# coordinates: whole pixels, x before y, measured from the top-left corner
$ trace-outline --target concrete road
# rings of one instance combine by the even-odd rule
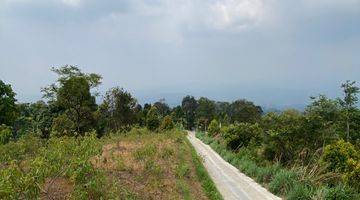
[[[210,146],[203,143],[202,141],[195,137],[195,132],[189,132],[188,137],[189,140],[196,150],[204,160],[204,165],[215,184],[217,188],[225,200],[275,200],[282,199],[272,194],[260,185],[253,180],[242,173],[236,168],[221,158]]]

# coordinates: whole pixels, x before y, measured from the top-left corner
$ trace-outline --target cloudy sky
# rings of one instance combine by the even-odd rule
[[[103,75],[103,83],[99,90],[104,91],[110,87],[121,86],[135,94],[141,101],[150,101],[165,97],[172,104],[180,101],[180,97],[186,94],[198,96],[204,95],[219,100],[233,100],[237,98],[247,98],[263,105],[272,106],[300,105],[305,103],[309,96],[323,93],[332,96],[339,95],[339,84],[347,79],[360,81],[360,0],[299,0],[295,1],[281,0],[0,0],[0,79],[13,85],[20,101],[34,101],[41,98],[40,88],[54,81],[55,77],[49,67],[67,64],[77,65],[86,72],[95,72]]]

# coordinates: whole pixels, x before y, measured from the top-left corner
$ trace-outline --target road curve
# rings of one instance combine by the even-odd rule
[[[204,160],[204,165],[215,184],[217,188],[225,200],[277,200],[282,199],[272,194],[253,180],[242,173],[236,168],[221,158],[210,146],[203,143],[202,141],[195,137],[195,132],[188,132],[188,138],[189,140],[196,150]]]

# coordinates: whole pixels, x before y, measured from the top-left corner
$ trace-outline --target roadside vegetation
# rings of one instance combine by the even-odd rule
[[[360,153],[359,148],[360,134],[360,111],[356,106],[358,102],[357,95],[359,91],[354,82],[347,82],[342,85],[344,93],[344,99],[330,99],[322,95],[312,98],[311,104],[302,112],[295,110],[287,110],[280,112],[270,112],[255,119],[230,123],[220,119],[220,123],[216,118],[212,120],[206,132],[200,130],[196,136],[208,144],[227,161],[252,178],[263,185],[275,194],[288,199],[360,199],[360,170]]]
[[[101,75],[83,72],[76,66],[66,65],[52,70],[58,77],[55,82],[42,88],[43,100],[33,103],[19,103],[10,84],[0,81],[0,199],[91,199],[222,199],[202,165],[202,161],[188,142],[180,130],[198,130],[197,136],[210,145],[232,164],[267,187],[270,191],[287,199],[359,199],[360,185],[360,111],[357,106],[359,89],[355,82],[347,81],[342,85],[343,97],[336,99],[331,99],[323,95],[311,98],[311,103],[304,111],[286,110],[265,113],[261,107],[248,100],[240,99],[230,102],[220,102],[201,97],[185,96],[180,105],[171,108],[164,99],[151,103],[140,104],[132,94],[120,87],[111,88],[102,95],[97,91],[102,79]]]

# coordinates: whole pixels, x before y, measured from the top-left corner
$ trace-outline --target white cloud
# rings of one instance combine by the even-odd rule
[[[229,30],[242,30],[257,24],[263,20],[266,13],[265,6],[263,0],[215,0],[211,1],[205,0],[165,0],[151,1],[151,2],[144,0],[135,0],[131,1],[133,9],[140,15],[153,16],[160,16],[164,19],[179,26],[185,26],[190,29],[205,28],[224,31]]]
[[[69,6],[71,6],[75,7],[79,5],[80,5],[81,1],[82,0],[62,0],[63,3]]]
[[[261,21],[264,15],[265,10],[263,2],[259,0],[219,0],[214,3],[210,4],[210,22],[215,28],[220,29],[225,29],[229,28],[234,29],[239,29],[246,28],[255,24]]]

